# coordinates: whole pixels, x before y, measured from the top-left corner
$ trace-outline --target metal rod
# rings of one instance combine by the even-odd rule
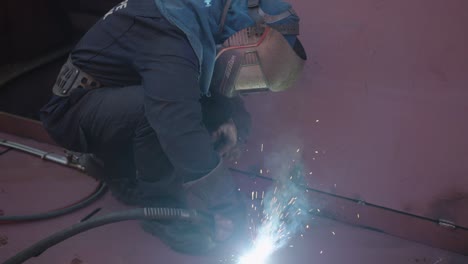
[[[83,171],[86,169],[82,166],[78,164],[71,163],[67,157],[65,156],[45,151],[25,145],[15,142],[3,139],[0,139],[0,145],[18,150],[37,156],[41,158],[42,159],[54,162],[63,165],[75,168]]]

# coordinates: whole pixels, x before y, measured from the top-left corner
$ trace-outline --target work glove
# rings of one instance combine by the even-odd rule
[[[235,156],[236,151],[237,147],[237,129],[235,124],[232,119],[231,119],[221,125],[211,134],[215,149],[221,157],[230,160],[234,159],[238,156]]]
[[[207,129],[212,136],[215,149],[225,160],[234,161],[240,157],[241,151],[250,133],[252,122],[250,114],[248,113],[241,97],[228,98],[217,93],[212,93],[210,97],[203,97],[200,101],[202,107],[203,121]]]
[[[216,168],[208,174],[197,180],[188,182],[183,185],[186,208],[195,209],[202,214],[212,217],[213,221],[204,223],[164,222],[147,221],[142,224],[144,230],[158,237],[171,248],[179,252],[187,254],[207,254],[220,251],[225,246],[232,245],[241,239],[247,229],[246,210],[245,201],[240,193],[237,189],[231,174],[221,161]]]

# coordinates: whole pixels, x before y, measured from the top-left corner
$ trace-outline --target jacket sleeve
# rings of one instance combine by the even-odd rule
[[[183,177],[184,181],[189,181],[197,179],[211,172],[219,162],[219,156],[215,151],[209,134],[202,121],[202,110],[199,102],[198,71],[197,67],[189,63],[182,57],[168,57],[163,61],[157,62],[150,67],[143,69],[140,73],[145,94],[144,103],[146,117],[150,125],[156,132],[162,148],[174,167],[178,177]]]

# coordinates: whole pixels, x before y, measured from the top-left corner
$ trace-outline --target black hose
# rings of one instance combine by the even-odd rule
[[[172,208],[140,208],[119,212],[111,213],[107,215],[91,219],[74,225],[50,236],[34,244],[5,261],[3,264],[17,264],[22,263],[33,257],[37,257],[47,249],[75,235],[96,227],[117,222],[131,220],[179,220],[192,222],[206,220],[195,210],[191,210]]]
[[[64,215],[75,211],[85,207],[89,205],[101,197],[105,193],[107,189],[105,183],[99,183],[94,193],[82,201],[70,206],[49,212],[29,215],[5,216],[0,216],[0,226],[4,222],[9,223],[7,224],[14,223],[30,221],[36,221],[49,219]]]
[[[64,215],[73,212],[89,205],[101,197],[107,190],[105,183],[99,183],[94,192],[94,193],[82,200],[70,206],[48,212],[30,215],[8,216],[0,216],[0,225],[30,221],[36,221],[49,219]],[[74,168],[83,171],[84,169],[81,165],[75,164],[69,161],[67,157],[48,152],[15,142],[3,139],[0,138],[0,145],[7,147],[6,151],[13,149],[28,153],[46,160],[59,164]]]

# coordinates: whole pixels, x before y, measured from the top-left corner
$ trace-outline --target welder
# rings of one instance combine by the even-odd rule
[[[53,97],[41,110],[41,119],[52,138],[68,150],[83,153],[91,174],[107,183],[115,196],[122,202],[133,205],[166,206],[192,208],[213,216],[213,222],[201,228],[178,223],[147,222],[143,224],[145,230],[159,237],[175,250],[192,254],[208,252],[232,238],[245,226],[245,204],[223,160],[229,157],[248,134],[251,119],[242,102],[241,94],[249,92],[287,89],[293,84],[302,68],[306,55],[297,37],[299,18],[288,3],[278,0],[126,0],[114,7],[97,22],[75,46],[59,74],[53,89]],[[99,169],[93,173],[93,163]]]

